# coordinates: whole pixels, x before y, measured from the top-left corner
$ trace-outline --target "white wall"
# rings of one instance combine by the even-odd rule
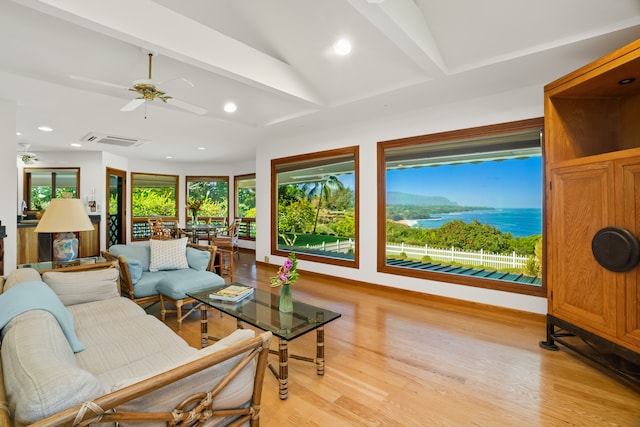
[[[348,146],[360,146],[360,191],[358,195],[360,204],[360,267],[356,269],[322,264],[301,260],[298,265],[300,269],[393,287],[538,313],[546,313],[547,304],[545,298],[530,296],[421,279],[378,273],[376,269],[377,245],[377,199],[376,142],[387,140],[539,117],[543,117],[543,88],[536,86],[486,97],[393,116],[347,127],[330,128],[276,141],[261,141],[258,145],[256,159],[257,191],[257,226],[256,259],[263,261],[267,255],[271,263],[280,264],[284,258],[271,255],[269,235],[272,221],[270,210],[270,163],[272,159]]]
[[[7,236],[4,240],[4,272],[5,276],[15,269],[17,256],[17,215],[19,210],[16,204],[16,192],[18,177],[16,170],[17,159],[15,155],[17,144],[16,128],[17,106],[15,101],[0,99],[0,149],[3,153],[0,157],[0,201],[0,220],[5,227]]]

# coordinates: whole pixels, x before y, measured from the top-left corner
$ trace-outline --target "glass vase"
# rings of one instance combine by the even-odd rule
[[[290,284],[283,284],[280,289],[279,306],[279,311],[283,313],[293,313],[293,302],[290,288]]]

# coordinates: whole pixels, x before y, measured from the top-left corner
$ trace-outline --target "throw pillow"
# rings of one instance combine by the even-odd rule
[[[160,240],[150,239],[150,265],[149,269],[151,272],[165,270],[185,269],[190,267],[189,266],[186,255],[186,247],[188,239],[186,236],[185,238],[168,240]]]
[[[27,267],[25,268],[19,268],[12,271],[7,278],[4,284],[3,293],[7,291],[12,287],[19,283],[31,281],[38,281],[42,279],[39,272],[33,268]]]
[[[108,268],[108,269],[79,272],[45,272],[42,276],[43,281],[56,293],[64,305],[68,306],[107,299],[120,296],[118,289],[119,270],[116,268]]]
[[[186,254],[188,262],[190,268],[200,271],[206,271],[209,264],[211,253],[207,251],[197,249],[188,247],[186,249]]]
[[[129,270],[130,275],[132,284],[134,285],[139,282],[142,276],[143,271],[142,262],[138,260],[134,259],[127,259],[127,266]]]

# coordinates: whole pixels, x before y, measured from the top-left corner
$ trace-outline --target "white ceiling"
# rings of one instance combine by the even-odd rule
[[[640,37],[640,0],[267,0],[0,0],[0,98],[17,101],[19,142],[29,144],[42,160],[50,150],[95,150],[96,144],[84,143],[81,149],[69,147],[90,132],[144,139],[146,144],[135,148],[108,148],[111,152],[132,158],[163,159],[168,155],[181,162],[242,162],[254,159],[256,145],[265,140],[385,116],[392,106],[394,114],[532,85],[542,85]],[[143,106],[129,113],[119,109],[138,95],[130,91],[71,78],[77,76],[130,87],[134,80],[147,77],[147,55],[154,51],[153,79],[170,97],[208,109],[206,115],[198,115],[155,100]],[[332,51],[332,44],[340,37],[349,38],[353,46],[351,55],[339,58]],[[226,101],[234,101],[239,109],[231,115],[221,110]],[[54,128],[54,132],[44,133],[35,129],[42,124]],[[195,84],[191,87],[181,77]]]

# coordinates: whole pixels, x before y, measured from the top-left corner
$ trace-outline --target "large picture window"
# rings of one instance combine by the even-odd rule
[[[542,285],[542,168],[541,145],[542,119],[536,119],[378,143],[380,197],[382,201],[378,219],[379,228],[378,271],[544,296]]]
[[[174,175],[146,174],[142,173],[131,173],[131,183],[132,235],[133,240],[143,240],[149,238],[150,234],[150,227],[148,223],[148,218],[158,218],[163,219],[165,223],[177,226],[178,185],[179,177]]]
[[[255,174],[234,176],[236,201],[235,206],[235,219],[238,223],[239,227],[239,238],[246,239],[255,240],[256,194],[256,179]]]
[[[356,146],[347,148],[272,160],[272,214],[274,225],[272,229],[272,252],[283,256],[290,252],[296,252],[300,259],[309,259],[320,262],[354,267],[358,267],[358,205],[357,201],[358,181],[358,151]]]
[[[219,225],[226,224],[228,216],[229,194],[229,178],[226,176],[186,176],[186,183],[187,186],[186,191],[187,201],[186,205],[187,211],[187,218],[191,218],[193,214],[193,207],[197,206],[197,218],[201,221],[211,224],[214,223]]]

